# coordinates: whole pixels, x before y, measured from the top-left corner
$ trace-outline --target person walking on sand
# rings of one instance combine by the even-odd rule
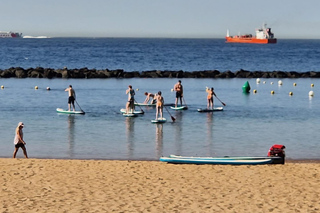
[[[164,98],[163,99],[162,94],[160,90],[157,94],[156,99],[156,120],[158,120],[158,115],[160,112],[160,117],[161,119],[163,118],[163,114]]]
[[[156,99],[155,98],[156,95],[151,93],[145,92],[144,94],[147,96],[144,102],[144,104],[148,104],[148,103],[150,99],[151,97],[152,99],[151,104],[154,104]]]
[[[179,98],[180,100],[180,105],[182,106],[183,91],[183,87],[181,83],[181,80],[179,80],[174,86],[174,91],[176,91],[176,94],[175,107],[177,107],[178,101]]]
[[[127,91],[126,89],[126,94],[128,94],[128,101],[126,105],[126,114],[130,113],[129,112],[133,113],[134,109],[134,98],[135,92],[131,85],[129,85]]]
[[[20,147],[21,148],[22,148],[25,158],[28,158],[27,152],[25,147],[26,143],[23,139],[23,132],[22,130],[24,126],[23,122],[19,122],[17,128],[16,126],[14,141],[15,148],[13,154],[13,158],[15,158],[17,153]]]
[[[207,103],[208,101],[207,105],[207,109],[209,109],[213,110],[214,104],[214,100],[213,96],[217,96],[216,95],[214,91],[214,90],[213,86],[210,90],[210,88],[206,88],[207,96]]]
[[[68,111],[71,111],[71,104],[73,108],[73,111],[75,111],[75,107],[74,102],[76,99],[76,95],[74,89],[73,90],[72,85],[69,85],[69,88],[66,88],[65,91],[68,92],[69,97],[68,100]]]

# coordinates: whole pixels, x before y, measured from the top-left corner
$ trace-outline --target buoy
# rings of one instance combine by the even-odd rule
[[[273,95],[275,93],[272,89],[271,94]]]
[[[136,90],[137,91],[139,91],[138,87]]]
[[[173,90],[175,89],[171,89],[171,92],[175,91]]]
[[[266,84],[266,81],[263,81],[263,84]]]
[[[4,89],[4,86],[2,84],[1,89]]]
[[[256,81],[257,84],[260,84],[260,78],[257,78]]]
[[[253,90],[253,93],[257,93],[257,90]]]
[[[278,82],[279,87],[280,86],[282,85],[282,81],[280,79]]]
[[[296,86],[298,84],[294,83],[293,82],[293,86]]]
[[[311,87],[314,87],[314,84],[312,82]]]
[[[48,90],[50,90],[50,87],[45,88]]]
[[[38,86],[35,86],[36,91],[38,88]]]
[[[251,88],[249,83],[247,80],[244,85],[242,87],[243,93],[249,93]]]
[[[293,94],[293,92],[289,92],[289,96],[292,96]]]
[[[313,96],[312,97],[314,96],[314,92],[313,91],[309,91],[309,96]]]
[[[270,82],[271,86],[273,83],[274,82]]]

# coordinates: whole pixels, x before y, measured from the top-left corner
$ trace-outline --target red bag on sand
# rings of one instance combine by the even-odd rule
[[[269,157],[273,157],[277,156],[281,157],[285,157],[285,150],[284,152],[285,146],[283,145],[276,144],[274,145],[269,149],[268,154]]]

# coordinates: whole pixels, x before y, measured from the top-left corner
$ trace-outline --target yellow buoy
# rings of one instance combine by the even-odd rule
[[[312,82],[311,87],[314,87],[314,84]]]
[[[4,86],[2,84],[1,89],[4,89]]]
[[[293,94],[293,92],[289,92],[289,95],[292,96]]]
[[[253,93],[257,93],[257,90],[253,90]]]
[[[38,86],[35,86],[36,91],[38,88]]]
[[[276,93],[272,90],[271,93],[272,94]]]
[[[298,84],[294,83],[293,82],[293,86],[296,86]]]

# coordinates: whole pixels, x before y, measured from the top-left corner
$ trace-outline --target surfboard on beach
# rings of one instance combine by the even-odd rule
[[[208,112],[219,111],[223,111],[223,107],[216,107],[213,109],[204,109],[200,108],[196,110],[199,112]]]
[[[144,111],[140,110],[135,110],[134,109],[133,114],[144,114]],[[126,109],[120,109],[121,114],[122,113],[126,113]]]
[[[179,106],[175,107],[173,106],[169,108],[172,108],[170,109],[177,110],[186,110],[189,108],[186,106]]]
[[[156,119],[150,121],[153,123],[165,123],[167,121],[166,118],[160,118]]]
[[[58,113],[71,114],[85,114],[85,112],[81,110],[82,111],[73,111],[65,110],[61,108],[57,108],[56,110]]]

